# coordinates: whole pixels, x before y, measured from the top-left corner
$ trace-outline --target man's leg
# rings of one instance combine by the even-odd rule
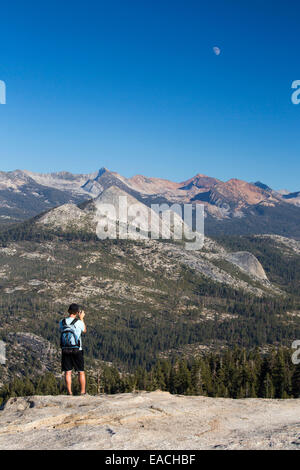
[[[79,372],[78,373],[78,379],[81,391],[81,394],[85,394],[86,392],[86,381],[85,372],[83,371]]]
[[[65,374],[65,378],[67,389],[69,395],[72,395],[72,371],[70,370],[71,371],[66,371]]]

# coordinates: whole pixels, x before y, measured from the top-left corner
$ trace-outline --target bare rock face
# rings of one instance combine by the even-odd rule
[[[90,221],[87,214],[82,210],[74,204],[64,204],[52,210],[41,216],[37,223],[38,225],[42,225],[49,226],[52,228],[58,228],[64,230],[78,230],[86,228],[89,229],[90,225]]]
[[[155,391],[114,395],[84,396],[37,396],[21,398],[11,398],[0,413],[0,449],[103,449],[107,450],[160,449],[188,450],[205,449],[300,449],[300,400],[245,399],[241,400],[202,397],[176,396],[165,392]]]
[[[227,254],[227,260],[236,265],[248,274],[252,276],[261,280],[268,280],[265,272],[261,264],[258,260],[252,253],[243,251],[242,252],[238,252]]]

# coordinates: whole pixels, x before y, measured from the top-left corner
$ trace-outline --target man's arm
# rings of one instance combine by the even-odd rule
[[[84,327],[83,332],[84,333],[86,333],[87,329],[84,321],[85,313],[86,312],[82,311],[79,313],[79,317],[82,322]]]

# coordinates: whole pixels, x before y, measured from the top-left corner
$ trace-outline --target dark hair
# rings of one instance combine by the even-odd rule
[[[72,303],[69,307],[68,312],[69,314],[74,315],[80,312],[81,308],[78,304]]]

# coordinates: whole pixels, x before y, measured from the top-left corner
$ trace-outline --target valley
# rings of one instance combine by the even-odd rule
[[[101,364],[113,365],[127,375],[140,367],[148,369],[160,358],[173,362],[182,357],[190,359],[236,347],[249,349],[258,348],[262,353],[278,347],[290,347],[292,342],[300,336],[300,243],[297,237],[283,236],[290,228],[297,236],[299,207],[281,202],[276,194],[266,195],[271,189],[245,183],[231,182],[227,188],[225,183],[200,174],[181,185],[163,180],[138,176],[129,180],[103,168],[85,182],[85,175],[57,174],[38,176],[26,173],[27,178],[44,187],[50,184],[65,197],[56,201],[56,207],[41,211],[31,219],[23,213],[26,220],[2,226],[0,233],[0,339],[7,343],[7,364],[0,369],[0,382],[4,384],[17,377],[43,375],[49,372],[60,375],[58,322],[65,314],[69,304],[75,302],[83,305],[87,313],[88,335],[83,339],[88,366],[92,371]],[[151,202],[178,202],[205,201],[207,191],[214,191],[214,195],[206,205],[204,246],[199,250],[186,251],[183,240],[144,240],[133,237],[126,240],[100,240],[97,236],[97,203],[115,203],[120,195],[127,195],[129,204],[142,203],[147,216],[159,223],[161,217],[150,209]],[[280,214],[282,203],[286,219],[295,210],[295,222],[277,217],[273,218],[272,211]],[[221,196],[231,199],[231,208],[219,213]],[[134,219],[127,222],[136,230]],[[12,190],[21,190],[15,181]],[[181,224],[183,220],[176,218],[173,223]],[[162,233],[167,230],[162,221]]]

